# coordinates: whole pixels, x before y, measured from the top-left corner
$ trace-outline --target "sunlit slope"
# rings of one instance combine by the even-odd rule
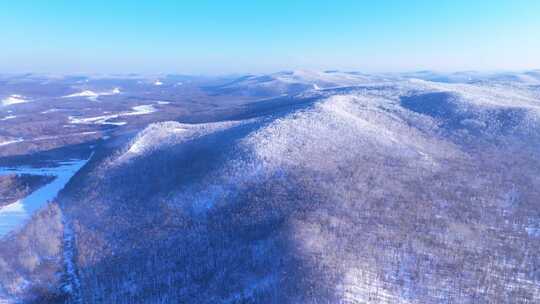
[[[89,302],[170,301],[208,303],[262,302],[299,303],[329,302],[412,303],[438,303],[442,298],[462,303],[478,301],[535,303],[540,297],[538,262],[534,249],[539,246],[540,215],[536,203],[540,195],[537,102],[526,90],[468,85],[459,86],[407,81],[384,86],[370,86],[326,91],[306,102],[300,97],[290,104],[290,111],[282,110],[252,117],[198,125],[171,122],[152,125],[96,168],[88,177],[91,185],[79,196],[62,201],[76,231],[82,300]],[[243,110],[251,113],[261,105],[256,104]]]

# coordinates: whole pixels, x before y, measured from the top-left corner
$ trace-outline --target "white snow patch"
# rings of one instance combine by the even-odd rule
[[[47,114],[57,112],[61,110],[59,109],[54,108],[44,111],[42,111],[41,114]]]
[[[24,103],[29,102],[23,96],[15,94],[13,94],[3,99],[1,102],[3,106],[7,106],[11,105]]]
[[[4,142],[0,142],[0,147],[3,146],[5,146],[16,143],[22,142],[25,140],[22,138],[17,138],[17,139],[5,141]]]
[[[132,107],[133,112],[128,112],[124,114],[121,114],[121,116],[143,115],[148,114],[149,114],[157,111],[156,110],[152,105],[138,105],[140,106],[136,106]]]
[[[127,122],[112,122],[108,120],[115,119],[126,116],[144,115],[152,113],[158,111],[151,105],[140,105],[132,107],[133,111],[129,112],[122,112],[114,114],[110,114],[99,116],[93,117],[79,118],[71,116],[69,118],[69,122],[72,124],[94,124],[111,125],[115,125],[119,126],[127,124]]]
[[[1,119],[0,120],[1,121],[3,121],[13,119],[17,117],[16,115],[9,115]]]
[[[70,123],[73,124],[92,124],[111,125],[123,125],[127,123],[123,122],[113,122],[107,121],[113,119],[120,117],[119,116],[118,114],[112,114],[110,115],[105,115],[93,117],[83,118],[78,118],[70,116],[68,118]]]
[[[385,288],[384,282],[380,280],[375,272],[360,268],[351,267],[346,273],[337,287],[342,301],[344,303],[369,303],[373,298],[377,298],[377,303],[410,304],[411,302],[393,293],[392,291]]]
[[[99,96],[99,94],[93,91],[89,90],[86,90],[81,92],[72,94],[63,97],[69,98],[72,97],[94,97]]]
[[[12,212],[16,213],[20,212],[24,212],[24,205],[23,205],[21,200],[19,200],[14,203],[7,205],[0,209],[0,214],[7,212]]]
[[[153,83],[155,86],[159,86],[163,85],[163,82],[159,81],[161,80],[157,80]]]
[[[95,101],[101,96],[105,96],[114,95],[120,94],[121,92],[119,88],[115,88],[109,91],[100,92],[96,92],[91,90],[85,90],[81,92],[75,93],[69,95],[63,96],[63,98],[67,98],[82,97],[86,98],[90,100]]]

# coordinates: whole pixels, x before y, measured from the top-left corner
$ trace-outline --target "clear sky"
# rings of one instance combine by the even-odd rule
[[[540,0],[313,0],[213,0],[157,0],[153,1],[127,0],[12,0],[0,1],[0,72],[41,72],[64,73],[84,72],[199,73],[263,72],[296,69],[342,69],[372,72],[431,69],[438,70],[514,70],[540,68]]]

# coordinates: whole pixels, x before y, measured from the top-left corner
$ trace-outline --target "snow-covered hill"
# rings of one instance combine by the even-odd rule
[[[448,73],[432,71],[422,71],[398,74],[401,76],[407,78],[414,78],[437,82],[450,83],[476,83],[483,82],[487,83],[491,82],[506,83],[513,83],[531,85],[540,85],[540,72],[537,70],[529,70],[531,71],[515,72],[480,72],[474,71],[452,72]]]
[[[282,72],[264,75],[250,75],[241,77],[222,85],[209,87],[208,90],[216,94],[236,94],[260,97],[269,97],[287,94],[296,94],[310,90],[319,90],[336,87],[350,86],[375,82],[383,80],[384,77],[351,72],[327,71],[323,72],[296,70],[294,71]]]
[[[436,303],[535,303],[540,301],[540,263],[535,249],[540,247],[540,210],[537,205],[540,194],[540,101],[536,85],[510,79],[473,82],[420,80],[421,77],[374,76],[337,72],[296,72],[246,77],[218,86],[203,86],[222,97],[255,95],[275,98],[249,100],[242,104],[209,110],[194,121],[163,121],[150,124],[135,134],[125,133],[103,142],[88,165],[75,176],[51,207],[11,240],[0,255],[0,269],[14,275],[0,275],[0,296],[42,300],[64,298],[87,303]],[[59,247],[43,249],[44,244],[30,245],[24,241],[40,233],[49,223]],[[69,247],[60,231],[69,231]],[[44,252],[60,258],[47,260],[42,257]],[[23,250],[29,253],[18,259],[15,253]],[[70,282],[77,282],[77,291],[68,288]],[[64,267],[57,264],[68,256]]]

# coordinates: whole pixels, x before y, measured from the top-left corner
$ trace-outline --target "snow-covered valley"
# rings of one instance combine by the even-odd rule
[[[4,168],[0,167],[0,175],[22,174],[51,176],[55,178],[49,183],[33,192],[27,196],[8,205],[0,207],[0,238],[20,227],[28,221],[36,211],[44,207],[44,205],[56,198],[57,194],[64,188],[74,174],[75,174],[85,165],[88,160],[68,160],[70,161],[61,162],[52,167],[44,167],[40,168],[24,167]]]

